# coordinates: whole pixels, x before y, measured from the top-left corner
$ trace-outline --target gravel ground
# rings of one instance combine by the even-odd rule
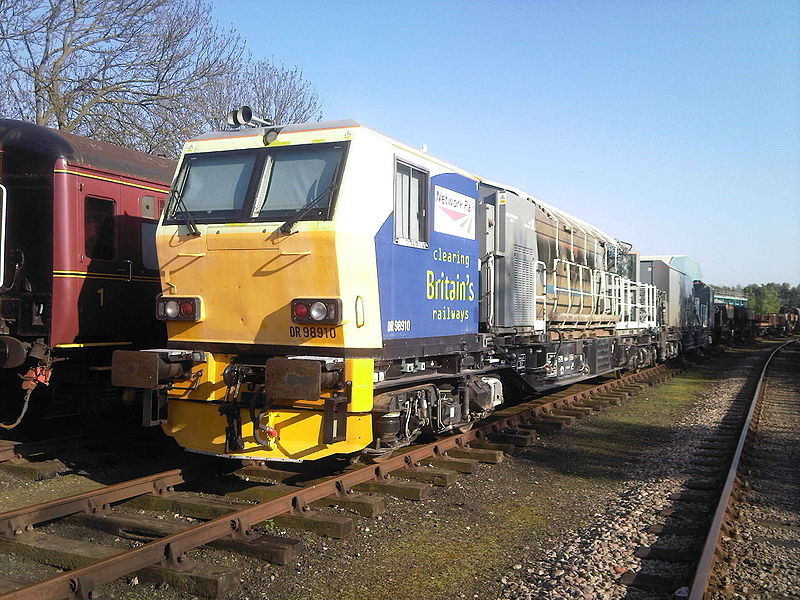
[[[693,367],[667,384],[646,390],[634,400],[584,419],[560,433],[542,436],[535,447],[519,452],[498,466],[481,465],[476,475],[463,475],[450,489],[437,488],[429,501],[415,502],[387,499],[388,513],[374,519],[356,517],[356,535],[338,541],[296,531],[282,531],[266,523],[262,530],[303,540],[304,549],[294,563],[280,567],[251,558],[204,547],[192,553],[193,558],[240,569],[242,586],[235,597],[244,599],[289,598],[293,600],[384,598],[407,600],[423,598],[475,598],[482,600],[537,598],[622,598],[629,591],[615,583],[622,573],[642,567],[658,570],[676,569],[675,565],[634,559],[633,548],[654,542],[655,536],[641,533],[647,525],[661,522],[654,512],[667,505],[666,495],[678,489],[686,477],[679,475],[692,451],[691,440],[703,435],[723,416],[731,399],[740,392],[747,374],[760,359],[760,348],[727,352],[707,365]],[[130,578],[102,588],[105,595],[117,598],[171,600],[188,597],[171,588]],[[0,474],[0,505],[5,494],[29,498],[54,485],[61,493],[65,485],[45,482],[21,483]],[[0,554],[0,573],[12,565],[16,575],[32,578],[46,570]],[[72,526],[57,524],[45,529],[63,536],[81,538],[87,534]],[[110,475],[75,473],[75,486],[92,486],[92,479],[107,481]],[[114,543],[113,535],[91,534],[94,541]],[[659,544],[670,541],[662,535]]]
[[[676,577],[677,582],[692,577],[684,565],[635,558],[634,552],[638,546],[650,546],[657,542],[657,535],[644,533],[648,526],[665,523],[656,511],[668,508],[681,508],[669,499],[669,495],[680,491],[683,483],[694,475],[687,476],[686,471],[696,451],[696,442],[708,436],[724,417],[737,396],[747,394],[752,387],[747,381],[761,361],[761,355],[754,354],[745,357],[720,374],[718,382],[701,390],[690,410],[675,421],[670,440],[660,444],[653,444],[643,452],[641,458],[624,476],[626,480],[617,494],[606,498],[590,524],[564,533],[544,555],[524,562],[524,576],[515,576],[513,571],[508,573],[502,597],[516,600],[540,598],[557,599],[571,599],[575,598],[642,599],[660,596],[618,584],[620,577],[629,571]],[[682,597],[688,590],[676,587],[675,594]],[[659,545],[665,545],[665,540],[660,538]]]

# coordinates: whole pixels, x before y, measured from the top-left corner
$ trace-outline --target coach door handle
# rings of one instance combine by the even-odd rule
[[[130,260],[124,260],[123,262],[127,264],[127,272],[128,270],[126,282],[131,282],[132,280],[132,261]]]
[[[0,268],[0,287],[3,287],[5,279],[5,267],[6,225],[6,215],[7,193],[6,187],[0,184]]]

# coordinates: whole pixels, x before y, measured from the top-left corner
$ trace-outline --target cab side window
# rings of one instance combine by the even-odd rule
[[[421,169],[402,162],[398,160],[396,164],[394,202],[395,242],[399,244],[426,248],[428,241],[427,210],[428,190],[428,173]]]
[[[85,200],[84,226],[85,240],[85,253],[88,259],[115,260],[117,253],[117,241],[115,212],[115,203],[110,200],[87,196]]]

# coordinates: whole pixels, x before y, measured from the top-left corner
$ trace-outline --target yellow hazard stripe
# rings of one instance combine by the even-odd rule
[[[121,342],[106,342],[84,343],[58,344],[55,348],[77,348],[90,347],[109,346],[113,346],[132,345],[132,342],[128,341]]]
[[[167,192],[169,188],[167,187],[158,188],[127,182],[120,180],[96,175],[88,174],[83,172],[64,169],[54,169],[54,172],[58,173],[62,173],[75,175],[119,184],[151,191],[163,193]]]
[[[160,282],[160,277],[140,276],[135,275],[129,278],[127,275],[121,274],[97,273],[74,271],[63,271],[53,270],[53,277],[64,278],[81,278],[94,279],[117,280],[130,281],[153,282]]]

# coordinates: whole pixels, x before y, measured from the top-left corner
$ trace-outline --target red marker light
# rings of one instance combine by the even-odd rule
[[[181,314],[186,317],[190,317],[194,315],[194,303],[186,301],[182,303],[180,307]]]
[[[273,438],[277,438],[278,436],[278,431],[272,427],[268,426],[264,430],[267,436]]]
[[[309,309],[308,305],[302,303],[298,303],[293,306],[293,312],[295,317],[299,319],[304,319],[308,317],[309,313]]]

